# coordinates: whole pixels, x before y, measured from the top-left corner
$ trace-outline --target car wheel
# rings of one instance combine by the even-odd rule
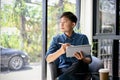
[[[15,56],[11,58],[9,62],[9,68],[13,70],[18,70],[22,68],[23,66],[23,59],[19,56]]]

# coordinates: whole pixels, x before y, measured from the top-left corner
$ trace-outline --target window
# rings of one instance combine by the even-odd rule
[[[113,41],[110,39],[101,39],[103,40],[99,40],[99,44],[98,57],[102,59],[100,60],[103,60],[104,66],[104,68],[108,68],[110,71],[110,77],[112,74],[112,56],[113,50],[112,52],[113,46]]]
[[[108,34],[114,34],[115,32],[115,26],[116,18],[115,20],[116,14],[115,16],[116,12],[116,1],[114,0],[99,0],[99,5],[98,9],[99,7],[98,12],[99,19],[98,22],[99,23],[98,27],[99,25],[98,29],[98,33],[102,33],[106,34],[110,33]]]
[[[41,80],[41,63],[40,65],[42,51],[42,0],[10,0],[6,1],[4,0],[0,0],[1,3],[0,8],[1,6],[0,18],[0,45],[6,48],[18,49],[19,50],[24,51],[27,53],[28,53],[30,64],[19,70],[13,71],[12,71],[8,68],[6,69],[10,71],[9,72],[9,74],[6,70],[2,69],[2,73],[0,75],[0,79],[3,80],[12,80],[15,78],[22,80],[28,79],[32,80]],[[61,14],[65,11],[70,11],[74,13],[75,13],[76,9],[76,1],[74,0],[48,0],[48,47],[53,36],[59,33],[59,18]],[[6,72],[6,75],[4,75],[4,72]],[[4,51],[0,51],[2,54],[3,52]],[[20,55],[23,56],[24,58],[24,55]],[[5,58],[6,57],[2,58],[5,59]],[[1,60],[1,55],[0,58]],[[47,79],[49,80],[49,78]]]
[[[0,18],[0,60],[0,68],[2,65],[2,68],[0,72],[0,80],[12,80],[16,79],[25,80],[27,79],[32,80],[40,80],[41,76],[40,75],[40,66],[42,47],[42,36],[41,31],[42,33],[41,27],[42,21],[42,3],[39,1],[41,0],[10,0],[4,1],[6,0],[0,0],[1,4]],[[6,73],[6,75],[3,74]],[[25,64],[27,65],[24,65]]]
[[[120,21],[119,17],[120,13],[119,14],[120,6],[119,8],[120,3],[119,0],[94,0],[93,5],[94,6],[93,9],[93,15],[94,13],[93,20],[93,32],[94,30],[93,35],[94,35],[93,37],[93,41],[97,41],[97,48],[96,50],[98,51],[97,55],[102,59],[104,63],[104,67],[110,69],[110,76],[111,76],[113,80],[115,80],[113,79],[117,80],[119,76],[120,78],[120,72],[119,68],[120,64],[118,66],[118,63],[120,63],[120,56],[119,58],[120,52],[120,48],[118,48],[120,44],[120,35],[119,37],[120,29]]]
[[[48,0],[48,47],[53,36],[57,35],[55,34],[60,34],[61,33],[59,27],[59,22],[61,14],[66,11],[70,11],[74,13],[75,15],[76,13],[75,14],[76,10],[76,1],[74,0],[52,0],[54,1]]]

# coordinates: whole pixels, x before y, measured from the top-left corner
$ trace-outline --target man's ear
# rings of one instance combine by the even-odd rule
[[[73,23],[73,29],[75,27],[76,23]]]

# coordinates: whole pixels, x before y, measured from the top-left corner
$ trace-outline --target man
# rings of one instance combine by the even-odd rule
[[[89,44],[88,39],[85,34],[75,33],[73,29],[75,26],[77,21],[77,17],[71,12],[65,12],[61,15],[60,20],[60,30],[64,33],[59,35],[58,35],[54,37],[48,50],[46,54],[46,60],[48,63],[53,62],[57,60],[58,60],[58,69],[60,70],[61,74],[59,77],[59,80],[86,80],[87,78],[86,76],[89,71],[88,68],[88,64],[91,63],[92,59],[91,61],[91,56],[89,55],[83,55],[82,51],[74,53],[73,52],[74,56],[72,57],[66,57],[66,48],[71,45],[82,45]],[[77,73],[81,73],[81,76],[77,76]],[[64,44],[59,44],[59,43],[63,43]]]

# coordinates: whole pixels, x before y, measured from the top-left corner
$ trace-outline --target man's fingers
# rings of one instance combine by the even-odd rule
[[[75,57],[79,60],[80,60],[80,57],[76,55]]]
[[[61,45],[65,48],[66,48],[71,45],[68,43],[66,43]]]
[[[74,55],[76,58],[80,60],[84,58],[83,53],[81,51],[80,53],[76,52]]]
[[[74,55],[78,60],[79,58],[75,53]]]
[[[80,59],[80,56],[78,52],[77,52],[73,55],[78,59]]]
[[[80,57],[83,58],[83,53],[79,53]]]
[[[67,43],[65,44],[66,48],[71,45],[68,43]]]

